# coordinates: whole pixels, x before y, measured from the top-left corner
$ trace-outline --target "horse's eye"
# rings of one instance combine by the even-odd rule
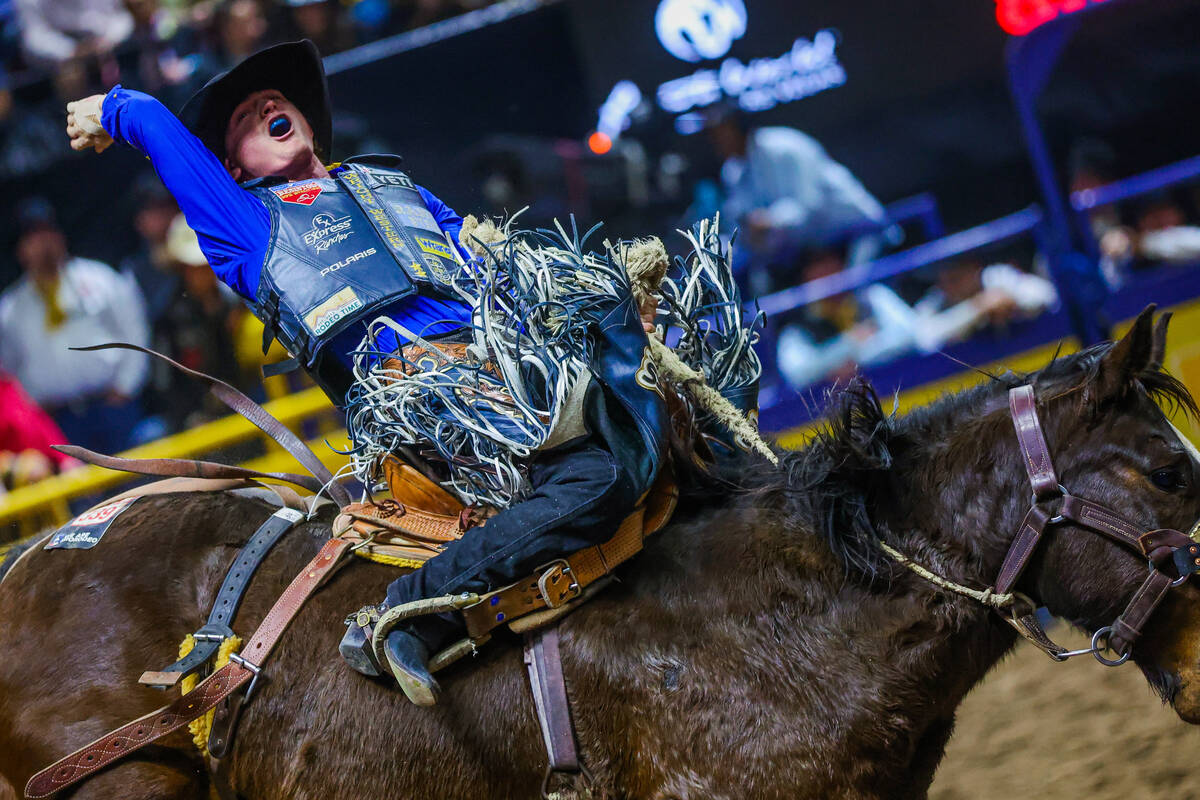
[[[1182,473],[1176,468],[1171,467],[1158,469],[1151,473],[1150,477],[1155,486],[1163,491],[1172,492],[1185,488],[1185,483]]]

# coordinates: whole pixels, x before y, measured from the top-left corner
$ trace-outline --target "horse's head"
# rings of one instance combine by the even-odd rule
[[[1123,339],[1061,360],[1032,377],[1040,418],[1057,478],[1068,494],[1104,507],[1129,524],[1129,533],[1143,540],[1142,551],[1105,530],[1107,515],[1094,511],[1080,523],[1070,519],[1048,526],[1018,586],[1055,613],[1092,633],[1129,616],[1131,599],[1140,591],[1166,591],[1166,599],[1152,611],[1140,637],[1133,642],[1132,655],[1152,683],[1186,721],[1200,724],[1200,594],[1195,580],[1167,590],[1165,580],[1143,587],[1150,573],[1147,555],[1159,558],[1156,568],[1173,576],[1179,574],[1169,549],[1153,549],[1168,536],[1145,536],[1157,530],[1190,532],[1200,517],[1200,466],[1193,448],[1168,421],[1162,406],[1196,413],[1195,403],[1182,385],[1162,370],[1168,314],[1154,322],[1152,307],[1143,312]],[[1053,496],[1046,506],[1052,515],[1063,503]],[[1016,434],[1009,435],[1009,454],[1016,453]],[[1175,545],[1188,541],[1176,534]]]
[[[792,488],[810,504],[809,517],[851,574],[870,582],[906,574],[879,544],[881,538],[935,572],[967,586],[1016,592],[1092,633],[1116,624],[1151,573],[1149,559],[1160,569],[1151,590],[1163,588],[1164,576],[1177,577],[1173,547],[1192,545],[1186,535],[1200,517],[1200,462],[1163,413],[1162,406],[1195,414],[1197,406],[1183,385],[1162,370],[1168,314],[1155,321],[1148,308],[1122,340],[1059,358],[1034,375],[994,377],[988,384],[896,418],[884,413],[870,388],[857,382],[836,398],[830,424],[812,448],[788,461]],[[1200,579],[1169,589],[1146,623],[1098,637],[1098,646],[1113,640],[1130,654],[1185,721],[1200,722]],[[1030,437],[1017,432],[1033,418],[1044,431],[1044,458],[1028,451]],[[1031,501],[1034,461],[1046,462],[1038,498]],[[1030,518],[1031,502],[1040,535],[1019,534]],[[1027,400],[1024,415],[1010,406],[1014,389]],[[1174,532],[1145,536],[1162,528]]]

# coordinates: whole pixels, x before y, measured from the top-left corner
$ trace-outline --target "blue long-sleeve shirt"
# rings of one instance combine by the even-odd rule
[[[147,156],[166,187],[174,195],[188,224],[197,234],[201,248],[217,277],[245,299],[254,301],[270,241],[271,227],[269,211],[260,199],[237,184],[214,154],[161,103],[149,95],[117,86],[103,99],[101,124],[114,140],[127,143]],[[464,303],[413,294],[381,311],[420,335],[433,336],[463,327],[470,320],[471,308]],[[425,188],[416,187],[438,225],[457,244],[463,218]],[[329,344],[343,363],[350,363],[349,353],[364,331],[352,328]],[[377,343],[385,352],[396,349],[399,345],[391,328],[381,331]]]

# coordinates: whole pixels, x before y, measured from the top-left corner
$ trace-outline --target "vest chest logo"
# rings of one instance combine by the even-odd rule
[[[305,315],[304,322],[314,335],[319,336],[333,327],[336,323],[350,314],[362,308],[363,304],[351,287],[345,287],[325,300]]]
[[[416,186],[407,175],[403,173],[393,174],[377,174],[373,176],[381,185],[394,186],[415,190]]]
[[[422,236],[416,236],[415,239],[420,249],[426,253],[438,256],[449,260],[453,260],[453,254],[450,248],[445,242]]]
[[[315,182],[296,184],[271,189],[282,201],[294,204],[310,206],[322,192],[321,186]]]
[[[323,277],[361,259],[369,257],[376,254],[377,250],[373,247],[366,250],[357,252],[340,261],[321,270],[320,275]]]
[[[333,245],[348,239],[353,233],[351,227],[352,221],[349,216],[336,217],[327,213],[322,213],[315,216],[312,220],[312,227],[303,234],[303,241],[318,253],[326,251]]]

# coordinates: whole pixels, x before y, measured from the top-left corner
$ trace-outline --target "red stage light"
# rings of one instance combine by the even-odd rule
[[[594,154],[603,155],[607,153],[611,150],[613,144],[611,139],[607,134],[597,131],[589,135],[587,142],[589,148]]]
[[[1068,14],[1080,11],[1090,3],[1104,2],[1107,0],[996,0],[996,15],[998,23],[1007,32],[1013,35],[1022,36],[1063,14]]]

